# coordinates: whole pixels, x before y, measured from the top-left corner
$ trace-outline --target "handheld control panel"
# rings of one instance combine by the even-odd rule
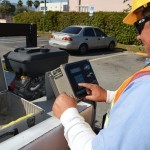
[[[91,65],[89,61],[87,60],[83,60],[81,61],[80,61],[72,63],[64,64],[52,71],[48,72],[48,75],[51,86],[56,96],[60,93],[63,92],[65,92],[70,95],[74,97],[78,100],[80,100],[87,95],[86,91],[87,90],[83,87],[78,86],[78,83],[85,82],[85,83],[89,83],[98,84],[96,77],[94,73]]]

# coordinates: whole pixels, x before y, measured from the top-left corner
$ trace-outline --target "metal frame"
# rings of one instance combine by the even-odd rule
[[[36,24],[29,24],[13,23],[0,23],[0,37],[15,36],[26,36],[26,47],[37,47],[37,28]]]

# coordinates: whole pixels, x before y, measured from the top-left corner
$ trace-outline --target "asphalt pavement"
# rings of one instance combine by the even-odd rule
[[[5,53],[20,47],[26,47],[26,37],[22,36],[16,37],[17,36],[13,37],[0,37],[0,54],[2,57]],[[42,46],[47,45],[45,46],[49,47],[48,44],[48,38],[38,37],[37,40],[37,46]]]

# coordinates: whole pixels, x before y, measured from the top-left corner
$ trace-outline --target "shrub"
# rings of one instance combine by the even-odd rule
[[[59,31],[68,26],[73,25],[88,25],[95,26],[100,28],[109,35],[111,36],[115,36],[116,37],[118,42],[123,44],[138,45],[141,43],[137,41],[136,37],[136,33],[134,27],[129,25],[123,24],[122,22],[123,18],[128,14],[121,12],[95,12],[93,16],[91,17],[90,18],[89,13],[79,12],[59,12],[47,11],[45,15],[41,12],[25,12],[14,16],[14,22],[21,23],[33,23],[37,24],[37,27],[38,31]]]

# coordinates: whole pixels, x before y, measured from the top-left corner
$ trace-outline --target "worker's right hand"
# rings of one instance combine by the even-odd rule
[[[60,118],[63,113],[64,112],[69,108],[76,108],[77,104],[77,100],[76,100],[72,97],[68,95],[65,93],[61,93],[56,99],[55,101],[52,109],[54,114],[57,118]]]
[[[98,85],[97,84],[85,83],[79,83],[78,85],[86,88],[87,93],[87,97],[86,95],[84,100],[91,100],[97,102],[106,102],[107,95],[107,91]]]

